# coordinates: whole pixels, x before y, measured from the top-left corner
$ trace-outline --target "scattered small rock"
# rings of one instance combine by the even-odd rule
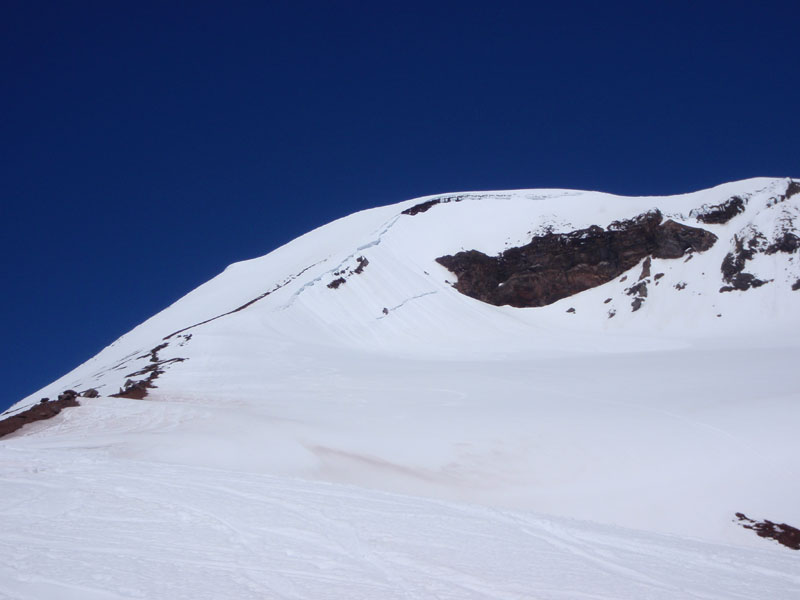
[[[159,376],[164,373],[163,367],[166,365],[187,360],[179,357],[161,360],[158,356],[159,351],[168,346],[167,342],[152,349],[149,353],[143,356],[150,356],[150,363],[146,366],[138,371],[128,374],[128,378],[122,388],[115,394],[110,394],[111,397],[135,399],[142,399],[147,396],[149,389],[157,387],[154,383]],[[135,380],[130,378],[146,376],[144,379]]]
[[[571,307],[565,312],[569,313],[573,313],[573,315],[576,311],[574,307]]]
[[[612,301],[612,297],[611,299],[610,297],[605,300],[604,299],[604,304],[607,304]]]
[[[359,256],[356,260],[358,264],[356,268],[352,271],[356,274],[361,274],[366,266],[370,263],[367,258],[363,256]]]

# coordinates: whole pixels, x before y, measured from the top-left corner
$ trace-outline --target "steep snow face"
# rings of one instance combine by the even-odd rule
[[[796,184],[787,179],[753,179],[682,196],[625,198],[601,193],[554,190],[473,193],[423,198],[357,213],[320,228],[260,258],[235,264],[122,338],[91,362],[101,365],[149,350],[178,329],[192,334],[245,328],[261,336],[396,354],[460,357],[465,354],[486,356],[488,341],[509,350],[552,349],[552,339],[541,342],[542,329],[561,339],[565,330],[609,334],[625,349],[634,335],[697,339],[729,334],[783,331],[798,318],[791,287],[800,277],[800,260],[794,251],[763,252],[787,231],[794,232],[800,201]],[[528,242],[533,236],[547,232],[567,232],[635,217],[656,208],[666,217],[685,225],[705,228],[720,239],[709,251],[680,260],[654,259],[648,294],[644,309],[632,315],[630,295],[624,293],[640,275],[641,268],[632,269],[625,281],[614,281],[535,311],[490,307],[459,296],[451,285],[455,277],[434,260],[438,257],[473,248],[491,256]],[[725,294],[718,291],[728,284],[721,269],[726,256],[753,239],[762,250],[744,262],[743,270],[769,283],[747,294]],[[745,211],[723,224],[706,224],[700,220],[704,211],[733,197],[744,199]],[[437,201],[423,213],[408,215],[409,208]],[[571,338],[558,347],[573,348]]]
[[[599,193],[558,190],[475,192],[423,198],[357,213],[316,230],[260,258],[236,264],[130,332],[82,366],[15,406],[12,412],[67,389],[96,388],[101,394],[51,421],[38,423],[0,442],[0,448],[72,449],[97,456],[345,483],[394,492],[586,519],[605,523],[739,544],[766,545],[732,523],[735,512],[792,524],[800,523],[797,423],[799,403],[795,372],[798,356],[800,256],[792,247],[800,200],[791,179],[753,179],[682,196],[628,198]],[[606,283],[540,308],[493,306],[458,293],[454,276],[435,259],[472,249],[491,257],[546,233],[565,233],[637,217],[653,208],[682,226],[701,227],[718,238],[711,248],[676,258],[650,258]],[[740,199],[728,220],[707,216],[732,198]],[[763,283],[740,290],[731,281],[742,272]],[[144,401],[108,397],[124,388]]]

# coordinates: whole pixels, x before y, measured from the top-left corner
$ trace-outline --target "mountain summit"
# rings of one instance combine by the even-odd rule
[[[571,190],[524,190],[436,195],[360,212],[313,231],[260,258],[238,263],[160,312],[63,377],[12,407],[2,416],[12,419],[69,391],[81,404],[27,424],[0,441],[0,461],[16,474],[37,463],[52,471],[53,500],[69,499],[68,477],[101,486],[100,497],[87,500],[100,513],[118,501],[120,514],[157,526],[140,503],[159,503],[158,494],[137,492],[147,477],[166,490],[184,483],[168,510],[171,518],[194,520],[203,509],[220,525],[211,536],[233,536],[243,552],[267,541],[237,528],[259,523],[254,513],[233,524],[216,513],[221,503],[259,512],[255,497],[278,489],[283,502],[325,513],[324,494],[339,506],[348,498],[360,507],[350,518],[334,506],[337,525],[316,523],[359,556],[370,554],[343,522],[399,505],[464,527],[466,510],[493,532],[501,521],[550,540],[557,553],[610,536],[621,539],[604,568],[628,578],[639,559],[624,555],[638,544],[686,557],[706,543],[729,558],[735,570],[699,569],[690,581],[648,587],[662,565],[634,577],[640,586],[630,597],[668,597],[676,589],[693,589],[737,575],[737,593],[746,593],[747,567],[789,551],[742,528],[736,515],[800,524],[796,370],[800,324],[800,181],[760,177],[672,197],[626,197]],[[282,594],[311,594],[292,578],[301,527],[292,533],[271,521],[271,535],[286,535],[263,552],[285,545]],[[774,597],[784,597],[799,582],[781,556],[774,567]],[[8,509],[1,523],[20,535],[21,511]],[[525,585],[546,598],[550,584],[533,576]],[[477,552],[457,568],[475,569],[484,561]],[[479,582],[458,597],[482,597]],[[189,488],[212,503],[194,506]],[[21,478],[18,491],[21,499],[33,488]],[[568,568],[575,556],[570,549],[559,568]],[[389,582],[408,566],[387,569]],[[378,563],[365,559],[358,574]],[[119,474],[130,467],[132,481]]]

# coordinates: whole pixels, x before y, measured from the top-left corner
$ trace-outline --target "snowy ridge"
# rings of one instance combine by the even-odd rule
[[[789,551],[736,525],[734,513],[800,525],[796,370],[800,325],[800,254],[795,249],[800,201],[794,180],[759,178],[679,196],[630,198],[595,192],[536,190],[442,194],[363,211],[319,228],[262,257],[232,265],[62,378],[15,405],[14,412],[68,389],[96,389],[100,396],[0,440],[0,475],[8,492],[3,504],[4,548],[23,547],[33,562],[45,562],[52,578],[40,577],[23,557],[4,567],[9,597],[155,598],[169,566],[178,571],[169,597],[191,597],[626,598],[792,598],[800,591],[800,574]],[[539,308],[494,307],[455,290],[455,276],[435,259],[473,249],[492,257],[548,233],[566,233],[634,218],[653,209],[682,225],[711,232],[718,240],[705,251],[641,262],[613,280]],[[110,396],[157,371],[143,401]],[[78,544],[85,552],[57,560],[43,548],[49,534],[64,555]],[[115,531],[111,543],[93,531]],[[122,565],[134,560],[146,577]]]

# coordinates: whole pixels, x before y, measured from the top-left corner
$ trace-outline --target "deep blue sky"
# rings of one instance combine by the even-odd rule
[[[308,230],[357,210],[436,192],[529,187],[571,187],[631,194],[680,193],[750,176],[800,176],[800,43],[800,11],[796,3],[678,2],[585,3],[579,2],[241,2],[57,2],[4,2],[0,25],[0,176],[3,280],[1,409],[63,374],[121,335],[235,261],[262,255]]]

